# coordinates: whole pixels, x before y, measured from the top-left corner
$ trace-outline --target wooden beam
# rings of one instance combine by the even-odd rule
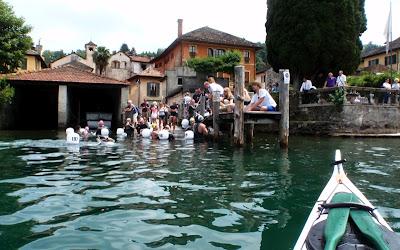
[[[219,135],[219,119],[220,101],[220,96],[219,92],[213,92],[212,95],[212,106],[213,120],[214,138],[215,139],[217,139]]]
[[[235,99],[234,120],[234,143],[239,146],[242,146],[244,143],[244,100],[243,95],[244,97],[244,92],[245,70],[244,66],[235,66],[234,70],[235,78],[235,86],[234,95]]]
[[[284,81],[284,73],[289,72],[281,69],[279,72],[280,73],[279,94],[279,108],[281,113],[280,128],[280,146],[285,149],[288,148],[289,126],[289,84],[285,84]]]

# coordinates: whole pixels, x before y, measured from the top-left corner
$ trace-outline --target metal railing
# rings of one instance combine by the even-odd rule
[[[358,87],[351,86],[342,87],[345,96],[343,104],[366,105],[385,105],[400,106],[399,96],[400,98],[400,90],[389,90],[382,88]],[[304,92],[298,92],[299,96],[299,106],[311,106],[332,105],[335,93],[340,87],[333,87],[331,88],[324,88],[312,90],[306,93]]]

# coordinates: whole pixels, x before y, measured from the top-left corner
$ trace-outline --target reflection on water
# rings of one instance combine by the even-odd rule
[[[275,137],[268,136],[256,141],[253,145],[240,149],[232,147],[229,143],[211,144],[196,144],[178,140],[172,143],[143,140],[119,142],[113,146],[99,146],[94,143],[87,143],[80,146],[67,146],[61,139],[20,139],[5,137],[0,142],[0,239],[5,249],[153,249],[289,249],[293,246],[310,210],[330,175],[331,170],[329,166],[335,149],[340,147],[348,161],[346,169],[353,182],[378,206],[395,230],[400,231],[400,191],[399,176],[400,160],[396,140],[362,140],[292,137],[289,152],[279,150]]]

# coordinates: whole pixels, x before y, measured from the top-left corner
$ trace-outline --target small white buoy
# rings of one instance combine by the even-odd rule
[[[67,135],[71,133],[74,133],[74,129],[70,127],[66,129],[66,133]]]
[[[159,139],[162,140],[168,140],[169,138],[169,132],[166,130],[161,130],[158,134]]]
[[[182,128],[184,129],[188,128],[189,124],[189,120],[185,119],[183,119],[181,123]]]
[[[118,128],[116,132],[117,136],[122,136],[124,133],[124,129],[122,128]]]
[[[186,131],[185,132],[185,137],[183,137],[187,140],[193,139],[194,137],[194,132],[190,130]]]
[[[80,138],[79,134],[78,134],[74,132],[67,134],[67,138],[66,139],[68,144],[79,144],[80,140]]]
[[[101,128],[101,136],[105,137],[109,136],[109,130],[107,128],[103,128],[102,130]]]
[[[151,136],[151,132],[152,132],[150,129],[146,128],[144,129],[142,129],[141,134],[143,138],[149,138]]]

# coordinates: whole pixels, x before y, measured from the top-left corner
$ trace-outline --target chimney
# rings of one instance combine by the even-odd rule
[[[183,28],[182,27],[183,19],[178,19],[178,37],[181,37],[182,36],[182,32]]]

